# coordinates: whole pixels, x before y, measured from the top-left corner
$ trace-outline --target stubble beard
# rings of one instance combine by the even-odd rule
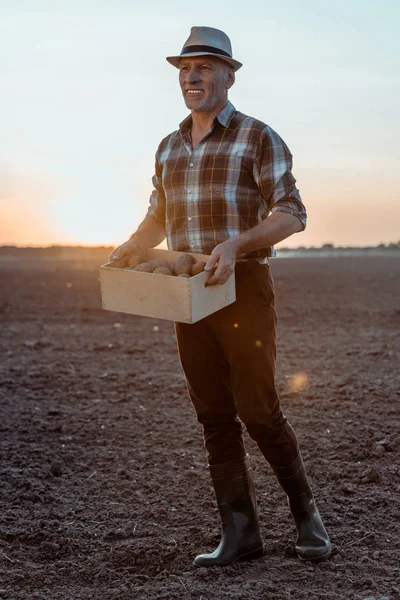
[[[212,95],[213,96],[206,97],[200,100],[196,100],[195,98],[189,98],[186,94],[184,97],[185,103],[188,109],[195,112],[208,113],[213,111],[217,105],[219,100],[216,96]]]

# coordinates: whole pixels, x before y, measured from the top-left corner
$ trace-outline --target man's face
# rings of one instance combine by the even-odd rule
[[[179,68],[180,72],[179,76],[180,84],[186,105],[191,111],[206,113],[211,113],[217,109],[222,109],[225,105],[227,101],[227,91],[234,82],[234,72],[224,61],[208,56],[195,57],[182,59]]]

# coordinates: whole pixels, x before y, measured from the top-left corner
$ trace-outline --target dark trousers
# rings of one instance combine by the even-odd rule
[[[203,426],[205,443],[209,464],[218,464],[244,457],[245,451],[242,436],[242,422],[271,465],[284,466],[291,464],[298,454],[298,443],[294,432],[281,410],[279,398],[275,386],[276,334],[276,314],[274,306],[274,288],[270,267],[252,260],[237,264],[235,269],[236,285],[236,302],[194,324],[175,323],[179,353],[189,392],[199,421]]]

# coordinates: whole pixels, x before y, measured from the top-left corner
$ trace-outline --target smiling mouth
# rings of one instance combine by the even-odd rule
[[[202,91],[204,90],[196,89],[190,89],[185,91],[186,94],[192,96],[198,95],[204,92]]]

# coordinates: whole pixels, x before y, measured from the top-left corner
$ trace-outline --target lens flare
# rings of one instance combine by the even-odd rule
[[[301,391],[307,386],[308,382],[308,377],[306,373],[304,372],[300,372],[295,374],[290,378],[289,383],[289,390],[292,392],[299,392]]]

